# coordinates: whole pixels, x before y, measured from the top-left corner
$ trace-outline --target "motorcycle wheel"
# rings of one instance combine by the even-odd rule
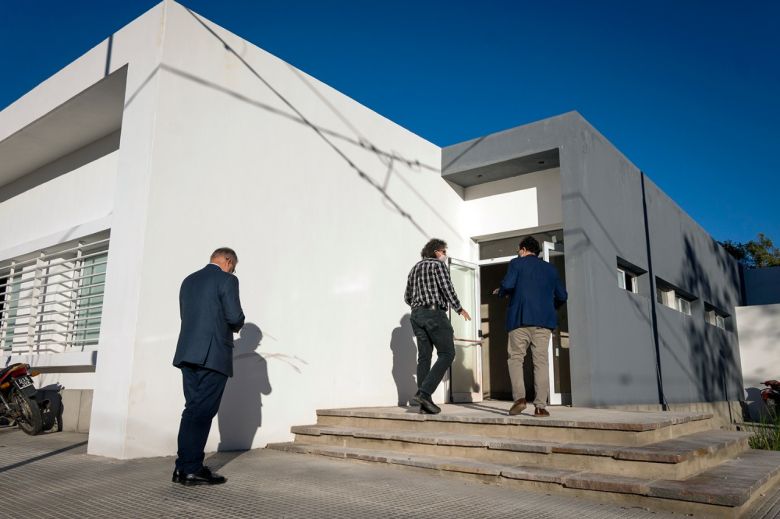
[[[36,435],[41,432],[43,426],[41,413],[36,402],[25,395],[17,392],[13,398],[21,413],[21,417],[17,421],[18,426],[28,435]]]

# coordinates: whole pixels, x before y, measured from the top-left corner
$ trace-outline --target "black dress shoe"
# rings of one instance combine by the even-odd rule
[[[437,414],[441,412],[441,409],[437,405],[433,403],[431,399],[428,395],[424,393],[420,393],[416,398],[420,405],[420,414]]]
[[[225,477],[211,471],[208,467],[203,466],[198,472],[184,475],[180,473],[180,483],[186,486],[203,485],[209,485],[224,484],[227,480]]]
[[[182,475],[182,473],[176,467],[173,472],[172,478],[172,482],[175,483],[181,483]]]

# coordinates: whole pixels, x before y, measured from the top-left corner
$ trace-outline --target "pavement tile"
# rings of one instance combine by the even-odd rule
[[[34,516],[87,519],[184,517],[345,519],[375,517],[379,518],[518,519],[609,519],[624,518],[653,519],[679,519],[682,515],[648,511],[643,508],[613,505],[570,496],[551,495],[533,490],[521,490],[448,477],[434,477],[441,472],[410,471],[399,465],[402,455],[395,453],[394,464],[358,463],[320,456],[305,456],[268,449],[208,454],[206,463],[229,478],[227,484],[214,487],[184,487],[170,482],[174,458],[168,457],[122,461],[87,455],[85,434],[57,433],[31,437],[18,431],[0,428],[0,486],[5,502],[27,503],[35,496]],[[774,490],[756,511],[756,519],[776,518],[780,512],[780,491]],[[778,467],[778,453],[748,453],[741,460],[761,467],[769,473]],[[724,474],[736,481],[740,476],[739,463],[724,468]],[[294,452],[308,452],[311,447],[298,444],[276,445]],[[537,481],[546,473],[550,482],[555,482],[554,469],[537,469]],[[19,518],[18,514],[0,507],[0,518]],[[501,470],[522,478],[523,467],[512,467]],[[375,461],[383,461],[384,453],[374,453]],[[420,466],[424,459],[420,458],[408,464]],[[365,452],[360,459],[371,460]]]

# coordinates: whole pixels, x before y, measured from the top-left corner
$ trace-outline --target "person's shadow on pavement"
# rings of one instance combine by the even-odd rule
[[[262,426],[262,395],[268,395],[272,390],[268,376],[267,361],[256,351],[262,340],[263,334],[259,327],[252,323],[248,323],[242,328],[239,338],[234,341],[234,373],[227,383],[218,413],[218,421],[220,436],[219,451],[250,450],[257,430]]]
[[[397,389],[397,406],[409,406],[412,397],[417,391],[416,373],[417,361],[417,349],[414,340],[414,333],[411,325],[410,314],[405,314],[400,320],[400,326],[392,331],[390,347],[393,355],[392,375]]]

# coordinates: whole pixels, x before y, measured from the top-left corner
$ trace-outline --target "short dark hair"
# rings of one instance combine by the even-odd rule
[[[421,258],[436,258],[435,251],[442,250],[447,248],[447,243],[440,239],[433,238],[425,245],[421,252]]]
[[[533,254],[538,256],[541,250],[539,243],[533,236],[527,236],[522,239],[519,244],[519,250],[524,248],[529,252]]]
[[[238,261],[237,254],[233,249],[226,247],[222,247],[215,250],[212,254],[210,258],[212,261],[219,257],[223,257],[226,259],[230,260],[233,265],[237,265]]]

